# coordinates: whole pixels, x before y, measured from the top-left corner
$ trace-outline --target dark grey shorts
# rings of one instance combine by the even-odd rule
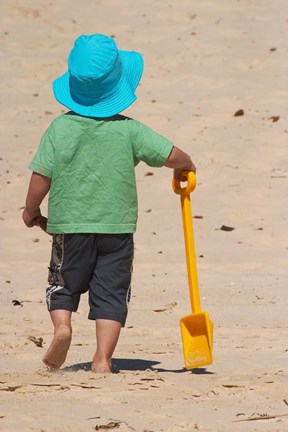
[[[48,280],[49,285],[46,291],[46,303],[49,311],[63,309],[73,312],[77,311],[81,294],[89,291],[89,302],[90,310],[88,318],[92,320],[99,319],[106,319],[118,321],[124,326],[126,320],[128,303],[130,299],[132,268],[134,251],[133,234],[57,234],[53,236],[52,252]]]

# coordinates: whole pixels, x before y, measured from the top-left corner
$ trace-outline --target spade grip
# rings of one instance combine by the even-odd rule
[[[192,172],[183,171],[180,176],[182,178],[187,180],[187,185],[181,188],[181,184],[180,180],[175,180],[177,179],[173,178],[172,186],[175,193],[178,194],[182,195],[184,194],[188,195],[192,192],[193,192],[196,186],[196,175]]]

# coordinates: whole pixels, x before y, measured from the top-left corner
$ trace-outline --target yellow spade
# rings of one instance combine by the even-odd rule
[[[173,189],[175,193],[180,195],[181,201],[182,214],[185,244],[189,288],[192,312],[193,313],[184,317],[180,320],[185,369],[192,369],[208,365],[212,363],[213,328],[213,324],[209,317],[208,312],[202,312],[199,294],[197,271],[192,220],[192,215],[190,197],[190,193],[196,188],[196,175],[192,172],[183,172],[181,177],[187,179],[187,186],[181,187],[180,181],[173,179]]]

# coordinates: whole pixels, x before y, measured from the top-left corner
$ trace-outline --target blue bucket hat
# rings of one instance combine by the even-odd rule
[[[84,35],[77,38],[68,58],[68,71],[53,82],[53,89],[54,95],[58,102],[81,116],[106,118],[117,114],[129,107],[136,99],[135,91],[140,81],[143,70],[143,57],[137,52],[119,50],[114,40],[107,36],[100,34]]]

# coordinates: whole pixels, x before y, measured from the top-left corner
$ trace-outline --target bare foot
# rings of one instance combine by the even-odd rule
[[[91,368],[92,372],[97,373],[111,373],[112,371],[112,369],[111,364],[105,363],[96,363],[94,360]]]
[[[44,364],[52,370],[56,370],[60,368],[66,359],[67,353],[70,346],[72,335],[71,328],[63,325],[56,330],[52,341],[43,359]]]
[[[91,368],[92,372],[97,373],[113,373],[114,371],[112,365],[111,359],[100,356],[98,356],[95,352],[95,355],[94,355]]]

